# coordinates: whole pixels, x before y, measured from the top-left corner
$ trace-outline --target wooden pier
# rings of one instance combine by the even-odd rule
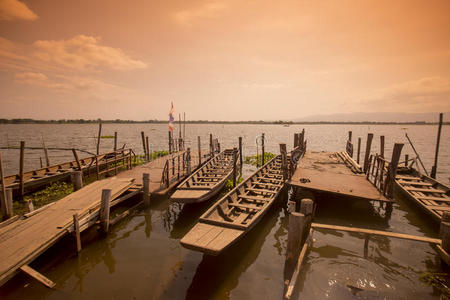
[[[346,165],[344,161],[337,153],[333,152],[308,151],[300,161],[297,168],[292,177],[287,183],[296,188],[300,188],[316,192],[322,192],[358,199],[371,201],[392,202],[381,192],[366,178],[366,174],[353,172],[351,168]]]
[[[15,217],[13,222],[9,220],[0,224],[0,280],[1,286],[21,270],[49,287],[53,287],[54,283],[27,265],[31,262],[66,234],[75,233],[76,237],[77,251],[81,251],[80,232],[99,222],[103,231],[107,233],[109,225],[109,211],[111,207],[142,192],[144,201],[154,194],[165,194],[180,182],[202,163],[207,162],[209,157],[203,157],[201,161],[196,154],[191,155],[188,149],[164,156],[132,169],[120,173],[116,176],[94,182],[56,202],[20,218]],[[126,216],[127,212],[117,217]],[[114,223],[118,220],[114,219],[110,223]]]

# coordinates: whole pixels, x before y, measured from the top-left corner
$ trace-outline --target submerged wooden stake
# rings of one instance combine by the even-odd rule
[[[286,265],[293,266],[297,258],[300,251],[301,246],[301,242],[303,238],[303,235],[305,223],[305,215],[297,212],[292,212],[289,214],[288,237],[286,256]]]

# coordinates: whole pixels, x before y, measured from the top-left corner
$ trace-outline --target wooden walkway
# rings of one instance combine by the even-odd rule
[[[147,163],[133,168],[133,169],[121,172],[116,176],[119,178],[133,178],[136,187],[142,188],[143,178],[143,174],[146,173],[150,174],[150,193],[161,195],[168,193],[171,189],[180,183],[188,174],[187,165],[183,166],[183,154],[187,151],[180,151],[175,153],[158,158]],[[191,153],[191,171],[193,171],[199,166],[198,153]],[[169,172],[169,186],[165,183],[162,180],[167,161],[169,162],[168,166]],[[208,158],[202,157],[202,164],[208,160]]]
[[[352,197],[352,198],[373,201],[392,202],[380,193],[374,185],[366,179],[366,175],[352,172],[352,170],[344,164],[343,160],[336,153],[330,152],[307,151],[304,157],[300,160],[297,168],[290,181],[287,182],[292,186],[298,187],[313,191],[326,192],[337,195]]]
[[[128,189],[133,184],[133,180],[128,178],[117,178],[113,177],[108,179],[95,182],[79,190],[58,201],[53,205],[34,215],[28,218],[20,219],[10,224],[0,228],[0,286],[4,283],[18,272],[19,269],[32,261],[68,232],[73,231],[73,215],[77,213],[81,224],[82,219],[89,219],[91,213],[99,213],[102,191],[104,189],[111,189],[111,200],[116,198]]]

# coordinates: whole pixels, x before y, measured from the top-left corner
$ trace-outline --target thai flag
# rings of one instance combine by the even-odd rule
[[[174,109],[173,102],[171,102],[171,108],[169,114],[169,129],[172,133],[173,129],[173,123],[174,119],[173,115],[174,113]]]

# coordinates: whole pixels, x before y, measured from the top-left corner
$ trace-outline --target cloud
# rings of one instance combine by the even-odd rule
[[[221,1],[208,1],[200,6],[196,7],[175,12],[173,15],[173,19],[180,25],[190,27],[188,26],[192,26],[195,21],[199,19],[213,19],[219,17],[221,12],[225,10],[227,7],[226,3]]]
[[[22,20],[33,21],[39,18],[33,11],[29,9],[27,5],[17,0],[0,0],[0,20],[4,20],[8,21],[17,19]]]
[[[428,112],[440,110],[448,111],[450,107],[448,100],[450,97],[450,78],[435,76],[433,77],[427,77],[415,80],[405,82],[394,85],[378,90],[364,100],[360,102],[363,106],[370,107],[377,107],[377,110],[390,111],[421,112]]]
[[[106,46],[100,44],[101,40],[99,37],[95,37],[83,35],[78,35],[68,40],[38,40],[33,45],[35,49],[34,56],[40,60],[49,63],[53,63],[57,65],[76,70],[96,70],[99,68],[105,68],[122,71],[147,68],[147,64],[139,60],[132,59],[119,48],[114,48]]]

